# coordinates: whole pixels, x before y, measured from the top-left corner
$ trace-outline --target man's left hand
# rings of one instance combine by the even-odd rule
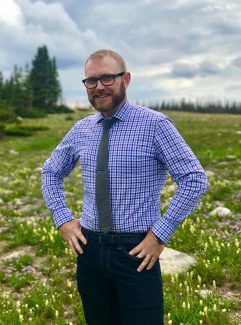
[[[140,272],[145,268],[149,270],[152,268],[156,261],[158,259],[164,248],[164,245],[160,245],[156,239],[152,235],[151,231],[149,231],[146,236],[140,244],[139,244],[130,251],[129,254],[137,257],[138,258],[143,258],[143,260],[139,267],[138,267],[137,271]]]

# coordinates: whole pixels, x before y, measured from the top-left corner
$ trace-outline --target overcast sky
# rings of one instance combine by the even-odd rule
[[[85,60],[90,53],[98,49],[105,48],[117,51],[124,57],[127,64],[127,68],[132,74],[132,82],[128,90],[128,96],[131,101],[139,100],[145,103],[184,98],[195,100],[230,100],[241,101],[241,0],[132,0],[44,0],[40,1],[32,0],[0,0],[0,69],[6,77],[12,72],[14,64],[21,66],[31,62],[38,46],[47,45],[51,57],[56,56],[65,101],[74,105],[78,104],[87,103],[86,93],[81,81],[84,77],[83,66]]]

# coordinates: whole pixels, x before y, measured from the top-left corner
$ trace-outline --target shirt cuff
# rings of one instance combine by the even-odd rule
[[[165,243],[168,244],[166,243],[170,242],[170,239],[173,234],[177,229],[179,225],[180,224],[175,224],[171,221],[164,215],[163,217],[156,222],[155,223],[151,229],[152,232],[161,240]]]
[[[75,219],[72,214],[70,210],[68,208],[64,208],[60,210],[57,210],[54,214],[53,212],[53,217],[54,223],[56,227],[57,228],[58,228],[63,224],[67,222]]]

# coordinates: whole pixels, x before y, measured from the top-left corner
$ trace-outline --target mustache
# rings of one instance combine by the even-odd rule
[[[110,93],[104,92],[100,92],[95,94],[94,93],[94,97],[104,96],[111,95]]]
[[[107,95],[111,95],[111,92],[110,91],[102,90],[98,91],[98,89],[94,94],[94,96],[100,96]]]

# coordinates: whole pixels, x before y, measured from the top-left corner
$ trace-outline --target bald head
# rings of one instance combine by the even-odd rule
[[[120,69],[120,71],[126,72],[127,71],[125,62],[124,60],[118,53],[111,50],[101,49],[103,50],[99,50],[91,54],[87,59],[85,63],[85,68],[89,61],[100,61],[104,58],[109,56],[110,57],[114,60]]]

